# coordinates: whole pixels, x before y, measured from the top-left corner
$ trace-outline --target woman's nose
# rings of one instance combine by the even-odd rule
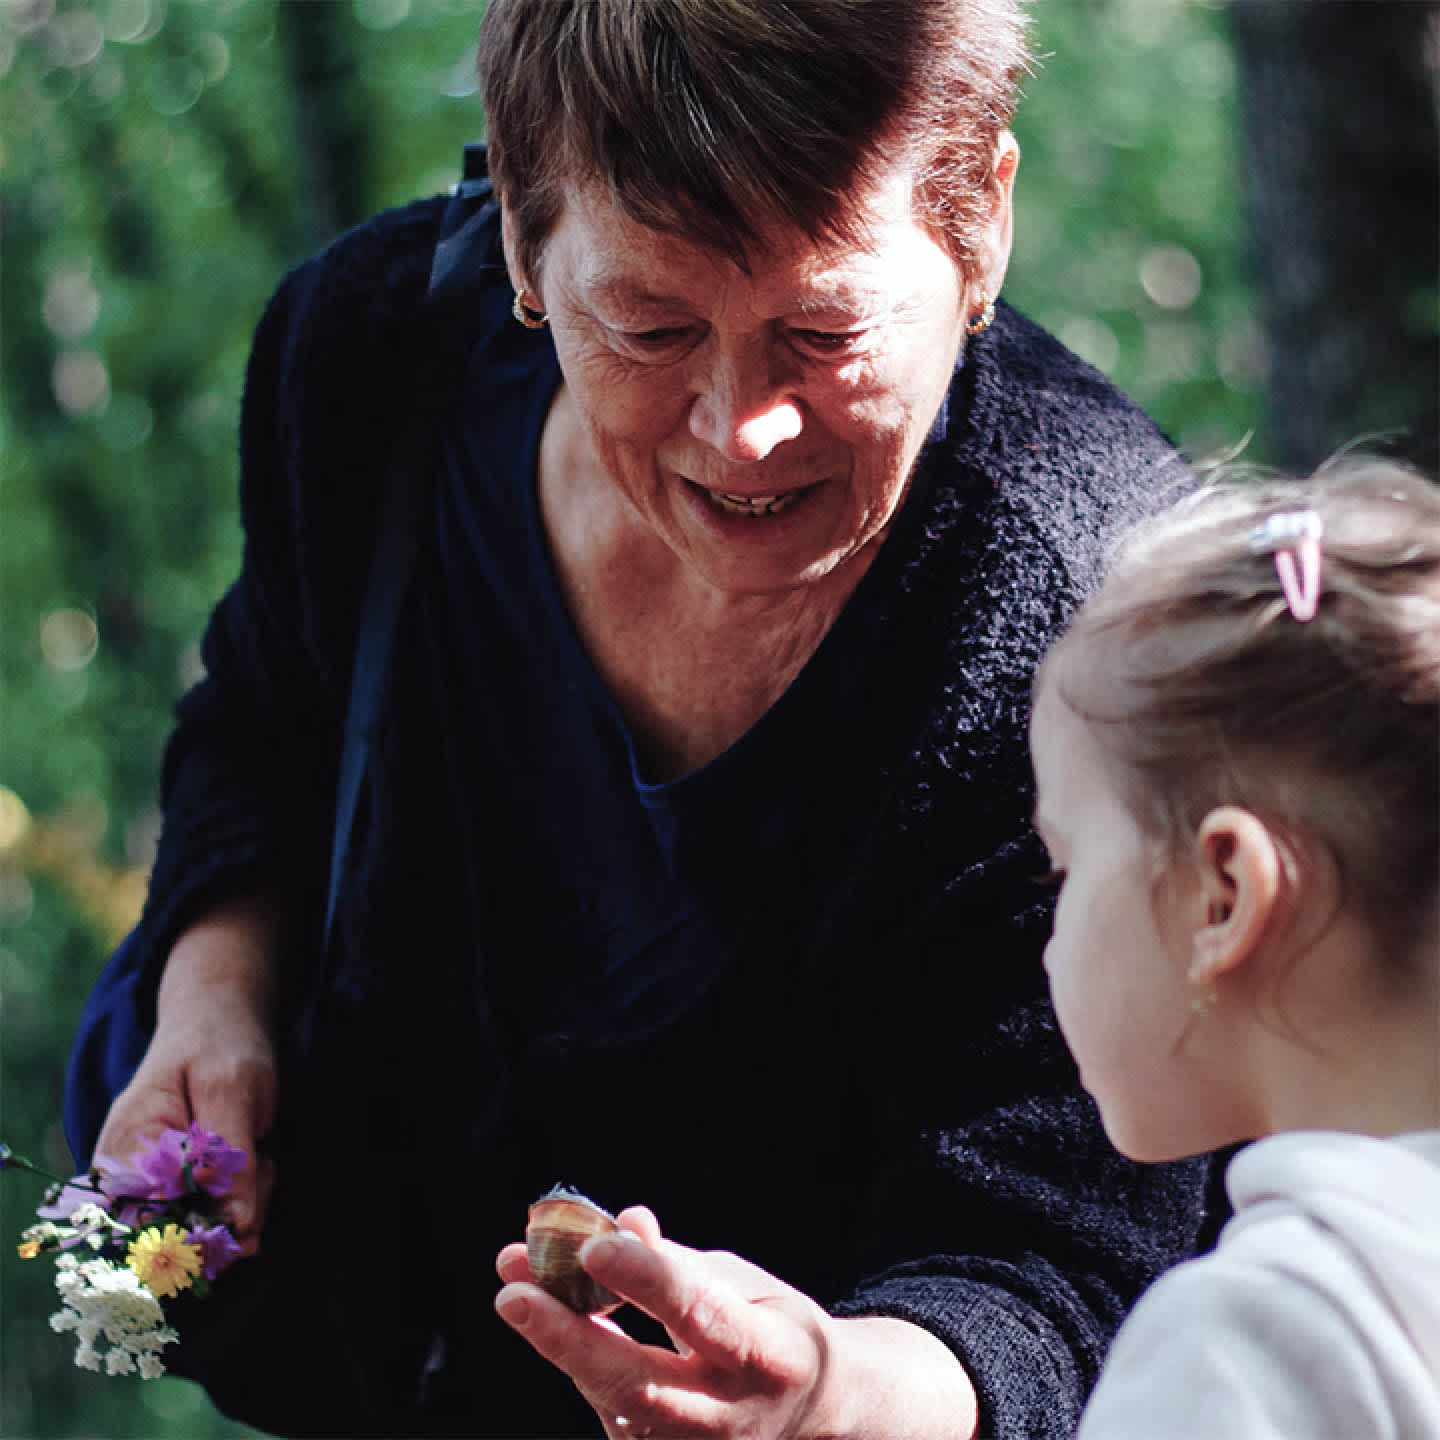
[[[758,358],[747,364],[719,367],[706,377],[690,408],[690,433],[732,462],[751,463],[765,460],[779,445],[798,436],[803,428],[803,415],[797,399],[765,371],[767,367]]]

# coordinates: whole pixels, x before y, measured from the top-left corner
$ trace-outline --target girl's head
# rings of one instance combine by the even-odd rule
[[[1040,668],[1032,733],[1038,789],[1037,824],[1057,866],[1067,872],[1047,963],[1061,1023],[1119,1147],[1152,1160],[1246,1137],[1246,1116],[1196,1110],[1196,1016],[1257,952],[1269,956],[1268,1018],[1284,1027],[1284,972],[1340,919],[1361,925],[1390,969],[1385,986],[1434,983],[1418,972],[1435,965],[1440,883],[1440,490],[1388,461],[1349,459],[1304,482],[1252,480],[1210,487],[1139,532]],[[1317,530],[1320,565],[1314,618],[1282,576],[1307,534]],[[1254,864],[1262,907],[1236,888]]]

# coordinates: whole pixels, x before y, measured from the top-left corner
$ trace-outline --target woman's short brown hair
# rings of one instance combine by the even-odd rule
[[[491,172],[514,229],[518,264],[526,275],[538,275],[544,242],[559,217],[565,186],[592,180],[606,187],[622,213],[643,224],[712,246],[740,263],[770,228],[786,224],[818,236],[856,237],[855,195],[882,170],[898,164],[914,169],[918,212],[943,235],[962,271],[968,271],[986,214],[997,140],[1013,114],[1019,78],[1028,65],[1022,0],[490,0],[480,26],[479,71],[486,108]]]

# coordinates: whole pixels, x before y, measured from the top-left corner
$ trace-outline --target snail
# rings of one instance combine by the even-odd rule
[[[579,1263],[578,1253],[586,1238],[618,1229],[613,1216],[579,1192],[559,1184],[531,1205],[525,1234],[528,1261],[533,1281],[579,1314],[605,1314],[622,1304],[618,1297],[592,1279]]]

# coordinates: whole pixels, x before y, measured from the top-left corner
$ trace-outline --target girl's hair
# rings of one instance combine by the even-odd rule
[[[1189,852],[1203,817],[1214,807],[1231,803],[1252,811],[1272,829],[1292,870],[1313,846],[1327,852],[1339,870],[1341,897],[1405,955],[1436,922],[1440,885],[1440,490],[1416,473],[1389,461],[1353,457],[1333,462],[1309,480],[1233,479],[1195,494],[1133,535],[1098,593],[1083,607],[1036,677],[1089,724],[1115,781],[1141,826],[1172,856]],[[1272,515],[1313,510],[1322,525],[1319,610],[1309,622],[1297,621],[1281,586],[1275,552],[1251,540]]]
[[[917,212],[945,236],[958,266],[968,274],[990,208],[996,139],[1012,117],[1020,75],[1029,67],[1022,0],[533,0],[489,0],[480,28],[478,67],[486,110],[490,170],[515,230],[519,265],[534,277],[570,184],[594,182],[633,220],[711,246],[740,262],[771,227],[784,224],[821,237],[856,239],[855,207],[866,183],[893,165],[911,166],[917,178]]]

